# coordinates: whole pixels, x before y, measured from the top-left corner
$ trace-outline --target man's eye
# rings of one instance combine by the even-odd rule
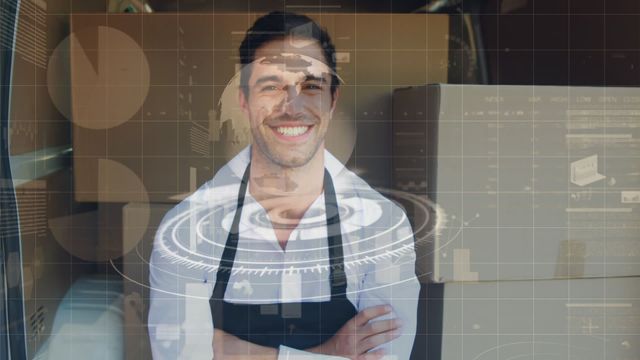
[[[322,86],[317,84],[304,84],[303,87],[304,90],[322,90]]]
[[[276,91],[278,90],[278,87],[274,85],[270,85],[262,88],[261,91],[265,92]]]

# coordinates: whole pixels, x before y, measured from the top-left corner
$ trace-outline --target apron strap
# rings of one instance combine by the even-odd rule
[[[216,275],[216,281],[213,292],[212,298],[223,300],[232,269],[239,239],[239,224],[248,182],[250,173],[250,164],[246,169],[243,176],[238,194],[238,199],[237,206],[232,225],[226,241],[225,246]]]
[[[335,191],[332,179],[328,171],[325,168],[324,175],[325,205],[327,230],[329,251],[331,291],[331,299],[346,298],[346,293],[347,281],[344,269],[344,261],[342,241],[342,235],[339,212]]]

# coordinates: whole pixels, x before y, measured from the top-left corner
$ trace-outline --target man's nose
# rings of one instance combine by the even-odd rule
[[[302,110],[303,103],[301,93],[301,85],[291,85],[286,88],[285,111],[290,114],[296,114]]]

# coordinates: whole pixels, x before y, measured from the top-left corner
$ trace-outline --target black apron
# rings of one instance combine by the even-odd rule
[[[239,192],[237,208],[221,259],[210,304],[214,327],[252,343],[273,348],[283,345],[302,350],[322,344],[331,337],[349,320],[358,313],[346,294],[347,281],[344,266],[342,240],[339,214],[335,191],[331,177],[325,168],[324,175],[324,189],[330,266],[331,297],[329,301],[292,303],[250,304],[238,304],[224,301],[224,295],[227,287],[234,261],[239,237],[239,224],[249,177],[250,164],[244,173]],[[289,315],[296,312],[296,316]]]

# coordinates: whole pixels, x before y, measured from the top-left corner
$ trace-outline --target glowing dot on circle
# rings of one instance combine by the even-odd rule
[[[478,324],[473,324],[472,328],[474,329],[472,330],[478,330],[480,329],[480,325]]]

